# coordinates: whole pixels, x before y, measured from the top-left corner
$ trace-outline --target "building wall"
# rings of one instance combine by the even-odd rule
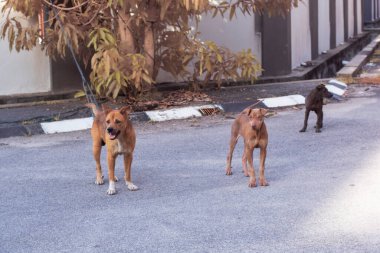
[[[376,22],[380,20],[380,0],[363,0],[363,5],[364,9],[363,10],[364,18],[364,22],[367,23]]]
[[[323,51],[330,49],[330,28],[329,5],[329,1],[319,1],[318,16],[318,40],[319,49],[318,51],[320,55]]]
[[[50,62],[48,57],[41,51],[39,46],[30,51],[22,51],[18,53],[15,50],[9,51],[9,44],[7,38],[4,40],[0,40],[0,96],[5,95],[9,95],[30,93],[45,92],[50,91],[51,87],[50,72]],[[4,18],[0,16],[0,24],[3,24]],[[0,8],[4,5],[0,2]]]
[[[364,20],[363,19],[363,15],[362,0],[358,0],[356,1],[357,7],[357,14],[358,20],[356,26],[357,24],[357,30],[358,34],[362,33],[363,31],[362,29]]]
[[[0,96],[5,95],[9,95],[29,93],[45,92],[50,91],[51,84],[50,81],[50,69],[49,58],[47,57],[37,48],[29,52],[25,51],[18,53],[14,51],[10,52],[9,50],[7,41],[1,40],[0,45]]]
[[[309,0],[306,0],[300,3],[298,8],[292,10],[291,15],[291,39],[292,57],[291,55],[292,68],[299,66],[303,62],[307,61],[311,59],[311,42],[310,33],[309,10]]]
[[[346,0],[336,0],[336,45],[340,45],[339,44],[344,42],[344,14],[343,1],[348,1]]]
[[[261,33],[255,31],[255,19],[254,15],[247,15],[245,16],[237,12],[237,18],[229,19],[227,14],[225,18],[218,16],[212,18],[211,14],[207,16],[203,16],[201,21],[199,24],[199,30],[201,33],[200,37],[203,41],[210,40],[216,42],[217,45],[229,48],[233,53],[245,49],[251,49],[253,54],[254,54],[259,62],[261,62]],[[175,81],[173,77],[168,73],[163,72],[165,71],[160,71],[157,82],[162,82]]]
[[[348,37],[353,37],[354,35],[354,4],[354,0],[346,0],[348,3]]]

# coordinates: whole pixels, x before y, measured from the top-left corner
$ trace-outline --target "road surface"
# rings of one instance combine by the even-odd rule
[[[136,124],[137,144],[132,170],[133,182],[141,188],[135,192],[128,191],[126,185],[121,181],[116,184],[118,193],[112,197],[106,194],[108,178],[104,186],[95,185],[95,164],[92,157],[89,131],[62,134],[0,139],[0,243],[0,252],[235,252],[380,252],[380,95],[379,88],[371,88],[364,97],[359,91],[356,97],[344,102],[325,105],[324,127],[321,134],[314,133],[315,114],[310,116],[308,132],[299,133],[303,120],[304,110],[289,109],[280,111],[274,116],[266,119],[269,136],[266,176],[270,186],[266,187],[248,188],[248,180],[241,172],[242,143],[241,139],[233,155],[233,176],[225,176],[225,162],[232,118],[219,116],[155,124],[147,123]],[[123,177],[122,162],[118,159],[116,174],[119,178]],[[258,150],[254,155],[256,170],[258,165]],[[105,151],[102,155],[103,168],[105,169]]]

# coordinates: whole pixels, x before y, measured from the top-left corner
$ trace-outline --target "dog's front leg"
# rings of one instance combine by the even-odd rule
[[[226,175],[232,175],[232,167],[231,165],[233,153],[234,150],[239,137],[237,128],[234,123],[232,127],[231,133],[231,137],[229,147],[229,151],[227,155],[227,162],[226,171]]]
[[[267,186],[269,185],[266,180],[264,174],[265,167],[266,153],[267,153],[266,148],[260,148],[260,163],[259,176],[259,180],[260,186]]]
[[[114,172],[115,172],[115,165],[116,155],[115,155],[110,152],[109,151],[107,155],[108,167],[109,185],[109,187],[107,191],[107,194],[111,195],[116,194],[116,190],[115,183],[116,180]]]
[[[243,172],[246,177],[250,176],[249,175],[247,168],[247,156],[245,152],[245,150],[244,150],[242,158],[242,164]]]
[[[102,171],[100,162],[101,148],[101,144],[95,144],[94,142],[93,148],[93,152],[94,158],[96,162],[96,177],[95,184],[100,185],[104,184]]]
[[[249,187],[255,187],[257,186],[256,181],[255,173],[253,165],[253,148],[248,147],[246,146],[244,151],[247,159],[249,168],[248,167],[248,172],[250,177],[249,182]]]
[[[310,111],[309,109],[306,109],[305,112],[304,124],[303,128],[299,131],[301,132],[305,132],[307,127],[308,119]]]
[[[125,177],[125,181],[127,186],[129,190],[133,191],[138,190],[138,187],[132,183],[131,178],[131,166],[133,158],[133,154],[131,153],[127,153],[124,155],[124,159]]]

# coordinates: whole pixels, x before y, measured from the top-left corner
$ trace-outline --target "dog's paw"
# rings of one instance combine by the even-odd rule
[[[108,196],[109,195],[113,195],[116,194],[115,182],[114,181],[110,181],[109,183],[109,187],[107,191]]]
[[[226,169],[226,175],[232,175],[232,170],[230,169]]]
[[[117,177],[115,175],[114,177],[114,181],[117,182],[119,181]]]
[[[320,129],[316,129],[315,133],[316,132],[317,133],[321,133],[321,130]]]
[[[256,181],[250,181],[248,185],[250,188],[257,187]]]
[[[102,177],[97,177],[95,181],[95,184],[99,185],[103,185],[104,183],[104,179],[103,181],[104,176],[100,176]]]
[[[306,130],[307,129],[303,129],[299,130],[299,132],[305,132]]]
[[[116,189],[108,189],[107,192],[108,195],[112,195],[116,194]]]
[[[259,184],[260,182],[260,186],[269,186],[269,183],[264,179],[260,179],[259,182],[260,180]]]
[[[127,188],[131,191],[135,191],[139,189],[137,186],[132,183],[128,182],[126,182],[127,186]]]

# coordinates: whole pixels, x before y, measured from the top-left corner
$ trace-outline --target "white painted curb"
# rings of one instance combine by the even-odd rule
[[[75,131],[88,129],[92,127],[93,120],[92,116],[88,118],[73,119],[67,120],[65,120],[53,122],[40,123],[43,130],[46,134],[58,133]]]
[[[329,92],[339,96],[343,96],[345,92],[346,91],[335,86],[328,84],[326,85],[325,86]]]
[[[147,111],[145,112],[151,121],[164,121],[178,119],[183,119],[195,117],[203,117],[199,109],[210,109],[215,108],[219,109],[223,111],[223,108],[219,105],[201,105],[203,106],[198,106],[179,108],[166,110],[154,111]],[[88,129],[92,127],[93,120],[92,116],[88,118],[84,118],[67,120],[52,122],[41,123],[41,126],[45,134],[59,133],[75,131],[83,130]]]
[[[198,110],[203,109],[209,109],[216,108],[222,110],[224,109],[219,105],[203,105],[201,106],[196,106],[179,108],[166,110],[152,111],[147,111],[145,112],[148,116],[151,121],[158,121],[156,122],[171,120],[179,119],[183,119],[195,117],[202,117],[202,113]]]
[[[149,119],[152,121],[160,122],[170,120],[191,118],[194,117],[203,117],[199,110],[204,109],[217,109],[224,111],[222,105],[212,104],[211,105],[207,105],[187,107],[165,110],[147,111],[145,112]],[[93,117],[67,120],[53,122],[41,123],[41,127],[46,134],[47,134],[76,131],[88,129],[92,127]],[[301,95],[291,95],[287,96],[259,99],[263,105],[269,108],[285,107],[305,104],[305,97]],[[345,90],[337,87],[347,87],[347,85],[343,83],[333,83],[337,85],[330,84],[326,85],[327,89],[334,94],[341,96],[344,94]]]
[[[339,81],[335,79],[330,79],[332,80],[329,80],[328,84],[334,85],[339,87],[340,85],[342,89],[347,89],[348,87],[348,85],[346,83]]]
[[[329,80],[328,84],[326,86],[329,92],[340,97],[342,97],[345,93],[347,91],[348,85],[343,82],[339,81],[335,79],[331,79],[333,80]]]
[[[166,110],[152,111],[146,111],[146,113],[152,122],[153,121],[159,121],[157,122],[163,121],[177,119],[184,119],[194,117],[201,117],[202,115],[196,108],[192,107],[186,107],[182,108],[179,108]]]
[[[298,105],[305,104],[305,97],[301,95],[291,95],[287,96],[278,97],[270,98],[266,98],[262,99],[262,103],[269,108],[283,107],[288,106],[293,106]]]

